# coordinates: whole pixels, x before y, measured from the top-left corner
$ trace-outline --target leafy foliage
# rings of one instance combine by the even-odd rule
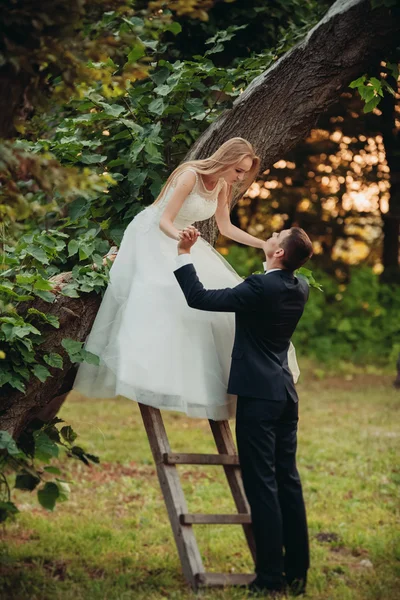
[[[307,356],[321,362],[350,361],[355,363],[383,365],[396,360],[400,350],[400,329],[398,316],[400,309],[400,296],[396,285],[384,284],[379,281],[379,277],[368,267],[351,267],[347,276],[341,279],[329,275],[323,270],[313,267],[312,272],[303,266],[298,273],[307,278],[312,289],[303,315],[297,327],[293,340],[300,356]],[[247,276],[251,273],[260,272],[261,259],[258,251],[232,245],[225,257],[242,276]]]
[[[13,489],[31,492],[36,490],[39,503],[45,508],[51,511],[55,508],[56,503],[68,500],[70,492],[69,482],[63,479],[59,468],[51,464],[52,459],[57,459],[62,451],[69,457],[78,459],[87,465],[100,462],[98,457],[88,453],[75,444],[77,435],[69,425],[63,425],[60,430],[55,426],[65,422],[57,417],[47,424],[37,420],[31,423],[17,443],[13,439],[7,431],[0,431],[0,523],[12,518],[20,511],[12,500],[12,486],[9,479],[14,478]]]
[[[372,112],[379,104],[384,94],[384,90],[385,90],[396,98],[396,92],[387,80],[387,76],[391,76],[396,83],[399,77],[399,68],[397,63],[388,62],[386,65],[386,69],[387,73],[379,78],[375,77],[368,78],[368,75],[363,75],[350,83],[350,88],[356,88],[365,103],[363,110],[366,113]]]
[[[149,77],[144,81],[131,81],[124,91],[117,85],[105,87],[101,77],[80,86],[79,91],[63,109],[51,115],[52,128],[42,125],[41,134],[7,149],[9,158],[3,177],[14,186],[11,204],[0,204],[3,209],[3,246],[0,300],[3,314],[0,327],[0,352],[3,357],[0,384],[24,391],[32,374],[42,382],[52,375],[50,367],[62,369],[62,357],[72,346],[55,349],[51,356],[41,350],[43,325],[58,325],[42,311],[28,311],[28,303],[37,298],[52,303],[58,290],[50,279],[63,271],[71,270],[71,281],[61,289],[60,294],[77,298],[81,292],[102,292],[108,283],[109,263],[103,264],[103,257],[114,243],[119,245],[128,222],[157,196],[164,181],[202,132],[241,92],[276,56],[272,51],[241,60],[229,68],[216,66],[210,57],[243,28],[232,25],[209,40],[213,52],[184,61],[164,59],[170,42],[165,42],[160,34],[177,35],[180,30],[168,21],[152,26],[153,40],[148,30],[143,30],[140,45],[131,47],[125,59],[129,62],[141,57],[149,63]],[[19,171],[11,172],[12,158],[16,151],[26,153],[26,160],[37,160],[36,176],[28,166],[21,172],[21,160],[15,162]],[[121,32],[121,15],[110,10],[103,18],[102,26]],[[70,354],[70,360],[96,362],[97,358],[80,347]],[[144,28],[144,22],[136,17],[129,22],[133,28]],[[51,174],[44,190],[42,184],[45,173]],[[59,163],[62,175],[56,171]]]
[[[311,293],[305,312],[298,326],[294,340],[301,352],[320,361],[331,362],[339,360],[355,362],[355,363],[384,365],[390,362],[394,363],[400,351],[399,335],[400,329],[397,316],[400,309],[400,299],[396,285],[382,284],[369,267],[353,267],[348,280],[340,282],[322,272],[315,271],[315,276],[323,284],[324,294]]]

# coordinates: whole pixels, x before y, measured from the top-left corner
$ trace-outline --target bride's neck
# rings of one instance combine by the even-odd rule
[[[204,183],[209,190],[211,190],[215,187],[219,180],[218,176],[214,174],[212,175],[202,174],[201,176]]]

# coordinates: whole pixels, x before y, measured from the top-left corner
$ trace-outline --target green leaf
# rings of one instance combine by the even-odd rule
[[[49,261],[47,256],[45,252],[42,248],[36,246],[30,245],[28,245],[26,249],[25,248],[26,253],[32,256],[37,260],[43,264],[49,264]]]
[[[154,40],[142,39],[141,41],[144,45],[146,48],[150,48],[151,49],[154,51],[157,49],[158,45],[158,40]]]
[[[68,483],[57,479],[56,484],[58,486],[59,492],[58,502],[63,502],[68,500],[70,495],[70,487]]]
[[[368,113],[372,111],[379,103],[380,101],[380,97],[378,96],[373,97],[370,101],[366,103],[363,109],[364,114],[365,113]]]
[[[17,446],[14,440],[8,432],[1,430],[0,431],[0,449],[5,450],[7,451],[9,455],[14,456],[20,454],[20,451]]]
[[[130,148],[130,158],[132,161],[136,161],[136,160],[143,149],[145,144],[145,143],[139,140],[138,140],[134,142],[133,142]]]
[[[157,115],[161,115],[163,113],[165,106],[164,101],[162,98],[158,98],[154,100],[149,104],[148,108],[150,112]]]
[[[364,85],[364,83],[366,80],[366,76],[364,75],[359,78],[351,82],[349,86],[351,88],[357,88]]]
[[[382,80],[382,84],[386,89],[389,93],[395,97],[396,97],[396,92],[393,88],[386,80]]]
[[[68,206],[68,213],[71,221],[75,221],[86,215],[90,207],[90,202],[83,198],[79,198],[72,202]]]
[[[53,303],[54,301],[56,296],[53,293],[46,291],[35,290],[34,294],[46,302]]]
[[[81,349],[84,343],[70,338],[64,338],[61,343],[61,344],[64,348],[69,354],[73,354],[78,353]]]
[[[373,86],[363,86],[365,87],[360,87],[358,90],[362,99],[366,102],[370,101],[371,99],[375,97],[375,90]]]
[[[140,170],[133,168],[128,173],[128,179],[136,188],[140,188],[143,184],[147,177],[148,173],[146,169],[142,170]]]
[[[39,275],[37,275],[35,281],[34,286],[34,290],[40,290],[45,291],[52,290],[53,288],[53,284],[46,279]]]
[[[222,52],[224,50],[224,46],[222,43],[218,43],[205,53],[205,56],[207,56],[211,54]]]
[[[156,152],[151,149],[150,152],[146,152],[147,156],[149,162],[153,164],[164,164],[164,162],[162,156],[158,151]],[[150,144],[152,144],[152,142],[148,142],[150,148]]]
[[[89,453],[86,453],[86,457],[93,462],[97,464],[101,463],[99,457],[96,456]]]
[[[61,290],[61,295],[68,297],[74,298],[78,298],[80,297],[75,284],[66,284]]]
[[[33,368],[33,372],[34,374],[42,383],[46,381],[48,377],[51,377],[51,373],[49,371],[44,365],[36,364]]]
[[[194,98],[186,101],[185,106],[185,107],[188,111],[190,114],[194,114],[203,113],[205,108],[203,102],[200,98]]]
[[[161,96],[166,96],[172,91],[172,87],[166,84],[163,84],[155,88],[154,92],[158,95]]]
[[[29,370],[26,366],[18,365],[13,364],[13,370],[20,375],[27,381],[29,381],[31,375]]]
[[[35,458],[43,457],[48,458],[57,458],[59,454],[59,449],[56,443],[50,439],[50,438],[45,432],[41,431],[37,431],[34,435],[35,445]]]
[[[95,164],[104,162],[107,158],[107,156],[106,155],[94,154],[87,152],[83,152],[81,156],[80,157],[80,161],[85,164]]]
[[[14,337],[22,338],[32,333],[40,336],[41,332],[35,327],[29,323],[25,323],[24,325],[14,327],[13,329],[13,333]]]
[[[24,383],[22,382],[21,378],[17,376],[11,375],[8,382],[13,388],[18,390],[22,392],[26,392],[26,387]]]
[[[170,74],[170,70],[166,67],[162,67],[150,75],[151,78],[157,86],[159,86],[165,82],[168,78]]]
[[[168,24],[167,25],[165,28],[166,31],[170,31],[175,35],[179,34],[182,30],[181,24],[177,22],[173,22]]]
[[[48,510],[52,511],[54,509],[56,502],[60,495],[59,489],[56,483],[52,482],[47,482],[43,488],[38,491],[38,499],[41,505]]]
[[[97,366],[100,364],[100,360],[99,356],[96,355],[90,352],[91,351],[82,350],[84,359],[87,363],[92,364]]]
[[[126,129],[123,129],[123,130],[112,136],[112,140],[117,141],[126,139],[131,138],[132,135],[131,132]],[[114,164],[120,162],[118,161],[110,161]],[[119,164],[124,164],[125,161],[121,160],[123,161]]]
[[[61,473],[60,469],[54,466],[50,465],[49,466],[45,466],[44,469],[47,472],[53,474],[60,475]]]
[[[394,78],[397,81],[399,77],[399,65],[396,63],[387,62],[387,68],[388,70]]]
[[[308,282],[309,286],[319,290],[319,291],[323,292],[323,290],[322,285],[317,282],[316,281],[313,275],[312,271],[304,267],[301,267],[295,271],[295,276],[299,275],[304,278]]]
[[[8,518],[12,518],[13,517],[18,513],[20,512],[14,503],[6,501],[0,501],[0,523],[4,523]]]
[[[143,44],[137,43],[133,46],[133,47],[128,54],[128,64],[131,64],[136,62],[145,55],[145,48]]]
[[[34,308],[29,308],[27,312],[30,314],[38,316],[40,319],[50,324],[54,327],[58,329],[60,325],[58,317],[54,315],[46,314]]]
[[[126,108],[118,104],[110,104],[102,101],[98,101],[97,104],[98,104],[104,109],[104,113],[110,116],[114,117],[118,117],[127,110],[126,109]]]
[[[9,289],[9,287],[4,285],[0,285],[0,293],[10,297],[11,298],[17,302],[27,301],[33,298],[33,296],[29,295],[21,295]]]
[[[60,431],[61,435],[67,442],[72,443],[75,441],[78,436],[77,435],[74,431],[71,426],[63,426]]]
[[[88,465],[89,461],[84,450],[80,447],[74,445],[71,449],[71,454],[76,457],[84,463],[84,464]]]
[[[36,275],[34,274],[17,274],[16,277],[16,281],[17,283],[22,285],[27,284],[31,284],[35,281]]]
[[[40,478],[26,471],[23,471],[16,476],[15,484],[15,488],[18,489],[28,491],[33,491],[37,486],[40,482]]]
[[[125,159],[121,158],[110,161],[110,162],[107,163],[109,168],[111,168],[117,166],[125,165]],[[129,137],[129,134],[126,130],[125,134],[126,133],[127,133]],[[116,139],[115,137],[112,139]]]
[[[63,368],[63,360],[60,354],[53,352],[49,353],[51,354],[45,354],[43,358],[44,360],[49,366],[61,369]]]
[[[77,241],[75,240],[71,240],[68,244],[68,255],[69,257],[72,256],[77,253],[79,249],[79,245]]]

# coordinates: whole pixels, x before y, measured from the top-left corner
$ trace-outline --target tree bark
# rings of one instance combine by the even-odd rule
[[[396,100],[391,94],[386,94],[381,103],[382,113],[382,134],[385,150],[387,163],[390,169],[390,196],[389,209],[387,213],[382,215],[383,221],[383,249],[382,260],[384,268],[382,275],[382,281],[389,282],[400,282],[400,266],[399,262],[400,248],[400,131],[396,126],[396,119],[395,108]],[[387,79],[392,88],[397,91],[397,81],[392,77]]]
[[[232,108],[224,113],[198,140],[187,158],[200,158],[211,154],[221,143],[234,136],[243,136],[254,145],[262,160],[262,169],[267,168],[304,138],[316,122],[319,115],[338,99],[339,94],[350,81],[363,73],[368,65],[392,45],[399,27],[398,12],[383,8],[371,10],[369,0],[338,0],[316,27],[311,30],[306,39],[286,54],[264,73],[252,82],[245,92],[236,100]],[[30,420],[44,411],[46,406],[53,402],[57,409],[59,402],[54,400],[71,388],[75,368],[64,353],[64,371],[52,370],[54,377],[42,384],[37,379],[30,381],[25,394],[13,393],[1,398],[0,429],[6,429],[16,437]],[[60,318],[61,325],[59,330],[49,329],[44,350],[61,352],[60,342],[64,336],[83,341],[90,331],[100,302],[99,298],[91,294],[77,300],[60,296],[50,310]],[[204,237],[214,244],[217,233],[215,222],[212,220],[201,226]]]
[[[50,420],[57,412],[62,403],[57,403],[57,398],[71,390],[77,367],[71,362],[67,353],[61,345],[62,340],[67,337],[75,340],[84,341],[92,326],[101,302],[100,296],[94,292],[84,295],[79,298],[72,298],[60,295],[59,291],[71,280],[71,273],[64,273],[50,279],[57,284],[55,301],[51,304],[39,299],[30,305],[47,314],[57,316],[61,325],[58,330],[50,325],[41,328],[45,340],[41,347],[42,353],[57,352],[63,357],[63,370],[48,367],[52,376],[43,383],[33,377],[27,385],[25,393],[17,391],[9,392],[8,385],[0,390],[0,430],[6,430],[16,438],[33,418],[39,417],[46,421]]]

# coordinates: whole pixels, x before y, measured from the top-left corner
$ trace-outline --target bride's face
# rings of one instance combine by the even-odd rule
[[[252,159],[250,157],[246,157],[231,167],[224,171],[221,175],[229,185],[236,183],[240,183],[245,177],[248,172],[252,167],[253,163]]]

